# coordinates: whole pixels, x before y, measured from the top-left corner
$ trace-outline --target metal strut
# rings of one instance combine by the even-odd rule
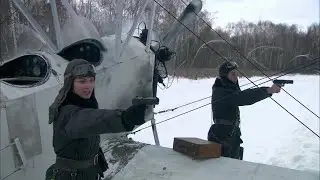
[[[156,97],[137,97],[133,99],[132,102],[133,105],[145,105],[153,111],[153,107],[158,104],[159,104],[159,99]],[[156,126],[155,120],[154,117],[154,113],[152,113],[151,117],[145,117],[145,119],[151,119],[151,124],[153,132],[155,143],[155,144],[159,146],[160,145],[157,131]]]

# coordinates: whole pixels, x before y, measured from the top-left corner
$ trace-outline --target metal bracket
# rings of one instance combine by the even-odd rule
[[[19,169],[23,169],[26,168],[27,162],[26,157],[24,152],[20,141],[19,138],[15,138],[14,141],[13,145],[14,144],[15,144],[19,155],[22,162],[22,164],[19,168]]]
[[[17,149],[19,155],[22,162],[22,165],[16,169],[19,169],[17,170],[23,169],[27,166],[27,162],[26,157],[21,144],[19,138],[15,138],[13,143],[11,143],[4,147],[0,149],[0,151],[2,151],[10,147],[11,146],[15,145]]]

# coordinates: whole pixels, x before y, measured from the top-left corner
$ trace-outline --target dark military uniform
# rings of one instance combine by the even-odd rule
[[[107,133],[114,133],[127,131],[131,131],[135,125],[140,125],[144,123],[144,112],[145,106],[134,106],[129,108],[125,111],[115,110],[98,109],[98,103],[93,92],[90,99],[85,99],[72,92],[72,83],[74,78],[65,78],[64,86],[60,91],[54,103],[50,108],[49,116],[55,118],[50,118],[49,123],[53,123],[53,143],[54,151],[56,154],[56,162],[48,168],[46,174],[46,180],[95,180],[103,176],[103,173],[108,167],[106,160],[100,146],[100,134]],[[88,64],[88,62],[83,60],[75,60],[70,63],[66,69],[65,77],[74,69],[79,65]],[[81,74],[79,71],[75,74]],[[81,71],[87,72],[82,69]]]
[[[241,133],[239,126],[240,120],[240,115],[239,106],[244,106],[253,104],[266,98],[270,96],[267,92],[267,87],[263,87],[245,90],[241,91],[238,83],[234,83],[227,78],[227,73],[231,70],[236,68],[232,68],[228,69],[220,70],[220,71],[221,77],[217,78],[212,88],[212,100],[211,98],[213,118],[214,124],[210,128],[208,134],[208,140],[211,141],[217,142],[222,144],[222,156],[234,158],[238,159],[242,159],[242,149],[239,145],[244,142],[240,139]],[[225,71],[224,73],[221,71]]]

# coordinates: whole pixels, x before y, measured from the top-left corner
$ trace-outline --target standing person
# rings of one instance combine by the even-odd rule
[[[240,139],[241,133],[239,126],[240,122],[240,115],[239,106],[245,106],[253,104],[269,97],[274,93],[279,93],[281,88],[278,85],[274,84],[270,87],[262,87],[244,90],[245,91],[241,91],[238,83],[237,70],[238,67],[236,63],[232,62],[224,62],[219,68],[219,76],[216,80],[212,88],[212,97],[211,102],[212,108],[212,112],[214,124],[210,128],[208,132],[208,141],[211,141],[219,143],[222,145],[222,156],[229,157],[236,159],[242,159],[243,155],[243,148],[239,145],[244,142]]]
[[[53,123],[53,147],[56,154],[56,162],[48,168],[46,172],[46,180],[96,180],[103,176],[103,172],[109,167],[100,146],[100,134],[107,133],[113,133],[129,131],[133,130],[135,125],[140,125],[144,123],[145,110],[146,106],[133,106],[124,111],[116,110],[98,109],[98,103],[95,97],[94,87],[95,85],[95,71],[94,66],[87,61],[82,59],[75,59],[67,65],[64,75],[64,85],[60,90],[54,102],[49,108],[49,124]]]

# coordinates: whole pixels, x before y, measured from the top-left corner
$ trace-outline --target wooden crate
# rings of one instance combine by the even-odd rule
[[[192,137],[175,137],[174,139],[173,146],[173,150],[177,152],[179,152],[193,158],[194,159],[213,158],[217,158],[221,156],[221,144],[216,143],[201,139]]]

